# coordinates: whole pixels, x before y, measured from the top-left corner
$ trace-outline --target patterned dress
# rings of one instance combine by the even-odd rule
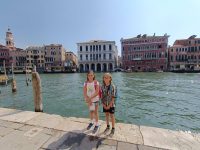
[[[102,85],[101,90],[102,88],[102,96],[101,100],[103,104],[107,106],[111,103],[112,99],[112,98],[116,98],[116,86],[113,84],[108,85],[110,86]],[[112,106],[115,107],[115,106],[116,105]]]

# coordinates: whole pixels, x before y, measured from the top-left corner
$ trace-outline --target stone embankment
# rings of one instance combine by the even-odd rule
[[[97,135],[96,136],[92,135],[92,131],[87,131],[86,128],[88,124],[89,120],[88,119],[69,117],[71,118],[60,117],[62,116],[37,112],[25,111],[4,108],[0,108],[0,145],[1,149],[6,150],[27,150],[60,149],[78,149],[85,150],[102,149],[115,150],[113,149],[122,150],[130,149],[133,150],[160,150],[164,149],[183,150],[200,150],[200,134],[196,134],[187,132],[179,131],[175,131],[164,129],[152,127],[143,126],[139,126],[131,124],[116,123],[116,131],[113,137],[104,134],[103,132],[106,126],[105,121],[100,121],[101,127]]]

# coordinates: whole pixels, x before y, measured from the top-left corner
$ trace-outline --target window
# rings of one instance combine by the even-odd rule
[[[86,53],[86,60],[88,60],[88,55]]]
[[[191,47],[191,52],[194,52],[194,47]]]
[[[171,61],[173,61],[173,56],[171,54]]]
[[[95,45],[93,45],[93,51],[95,51]]]
[[[90,45],[90,53],[92,50],[92,45]]]
[[[86,51],[88,51],[88,46],[86,46]]]
[[[111,61],[112,58],[112,54],[109,54],[109,58]]]
[[[106,54],[103,54],[103,58],[105,61],[106,58]]]
[[[101,51],[101,45],[99,45],[99,51]]]
[[[98,51],[98,45],[96,45],[96,51]]]
[[[110,43],[109,48],[110,52],[112,49],[112,45]]]
[[[80,60],[82,60],[82,55],[80,55]]]
[[[80,51],[82,51],[82,46],[80,46]]]
[[[92,54],[90,54],[90,60],[92,60]]]
[[[103,45],[103,49],[105,52],[106,49],[106,45]]]

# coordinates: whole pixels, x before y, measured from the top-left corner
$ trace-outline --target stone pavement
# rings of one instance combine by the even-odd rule
[[[104,121],[100,121],[101,127],[98,135],[94,136],[92,135],[91,131],[87,131],[86,128],[88,124],[89,119],[77,118],[72,117],[68,118],[62,117],[58,115],[53,115],[42,113],[38,113],[34,112],[3,108],[0,108],[0,149],[5,150],[42,150],[46,149],[51,150],[60,149],[75,150],[96,150],[94,149],[103,150],[160,150],[164,149],[185,150],[200,150],[200,134],[197,134],[180,131],[175,131],[164,129],[151,127],[141,126],[137,126],[132,124],[128,124],[116,123],[116,131],[113,137],[108,136],[103,134],[103,130],[105,129],[106,125]]]

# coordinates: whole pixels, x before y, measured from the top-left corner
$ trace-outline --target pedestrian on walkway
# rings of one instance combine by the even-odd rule
[[[89,130],[95,125],[94,129],[93,130],[93,134],[94,134],[98,131],[99,127],[99,123],[98,122],[99,118],[98,114],[99,102],[99,87],[100,89],[99,83],[96,79],[95,81],[95,75],[93,71],[89,71],[87,74],[87,79],[84,84],[83,91],[84,97],[89,109],[90,121],[89,126],[88,124],[87,130]]]
[[[110,118],[111,118],[112,126],[111,133],[110,131],[110,136],[113,136],[115,131],[115,118],[114,114],[115,112],[115,108],[116,90],[117,90],[115,86],[112,81],[112,77],[110,73],[105,73],[103,76],[103,84],[101,88],[102,92],[102,97],[101,99],[103,107],[103,111],[105,114],[106,122],[107,126],[104,132],[105,134],[110,130],[109,119]]]

